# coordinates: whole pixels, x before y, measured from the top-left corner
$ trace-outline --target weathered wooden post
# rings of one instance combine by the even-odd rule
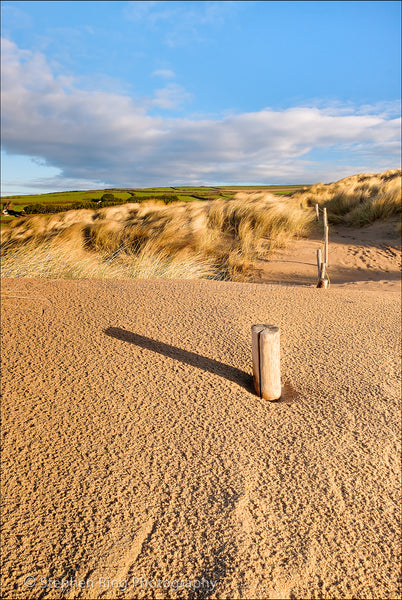
[[[326,276],[326,269],[328,266],[328,223],[327,210],[325,206],[323,209],[324,239],[324,260],[322,260],[321,253],[321,249],[317,249],[317,259],[318,277],[318,281],[317,288],[327,288],[330,280]],[[317,221],[319,218],[319,207],[316,202],[315,206]]]
[[[321,255],[321,248],[317,249],[317,262],[318,274],[318,278],[320,278],[321,272],[321,266],[322,262]]]
[[[323,209],[324,225],[324,262],[327,267],[328,265],[328,225],[327,212],[326,208]]]
[[[316,219],[316,221],[319,221],[319,206],[317,202],[315,205]]]
[[[328,277],[325,276],[325,263],[321,263],[321,268],[317,286],[322,288],[327,289],[328,285]]]
[[[319,280],[317,286],[317,288],[322,288],[326,289],[328,286],[328,279],[325,272],[326,271],[326,267],[325,262],[322,262],[319,274]]]
[[[278,400],[281,396],[280,356],[280,330],[277,326],[262,324],[252,325],[252,356],[253,366],[254,388],[258,396],[269,401]]]

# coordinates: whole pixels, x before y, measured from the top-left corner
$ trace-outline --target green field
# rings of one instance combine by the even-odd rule
[[[248,191],[252,192],[261,191],[270,192],[279,196],[289,194],[310,187],[301,185],[241,186],[216,186],[212,187],[200,186],[187,186],[140,188],[113,188],[98,190],[57,192],[44,194],[4,196],[1,197],[1,207],[10,202],[12,210],[19,212],[31,205],[37,204],[61,206],[60,211],[73,208],[73,204],[79,202],[89,202],[93,200],[98,200],[106,193],[110,193],[123,203],[130,199],[135,203],[137,195],[142,201],[148,199],[163,200],[169,196],[177,196],[178,200],[188,202],[198,200],[211,200],[219,198],[228,198],[240,191]],[[12,221],[15,217],[1,214],[0,219],[2,223]]]

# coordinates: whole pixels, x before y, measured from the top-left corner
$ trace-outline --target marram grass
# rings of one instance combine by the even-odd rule
[[[210,263],[203,257],[194,255],[184,258],[177,258],[171,257],[161,252],[154,252],[150,246],[145,246],[138,254],[122,251],[110,257],[99,253],[91,253],[80,251],[73,251],[66,245],[62,246],[44,242],[40,244],[29,243],[14,247],[12,251],[4,252],[1,258],[1,276],[15,278],[32,277],[58,279],[115,279],[136,278],[147,279],[158,278],[193,279],[208,278],[213,276],[213,270]]]
[[[293,198],[307,206],[312,206],[316,203],[327,208],[329,222],[351,225],[363,226],[378,220],[385,219],[401,213],[401,176],[402,172],[399,168],[378,174],[364,174],[356,175],[342,179],[335,183],[325,185],[321,183],[313,185],[307,192],[294,194]]]
[[[332,184],[316,184],[306,192],[280,197],[264,192],[239,192],[232,198],[207,201],[182,202],[166,205],[152,201],[140,204],[132,203],[93,210],[74,210],[49,216],[38,215],[15,220],[2,229],[1,272],[2,277],[96,278],[214,278],[234,280],[247,280],[255,266],[256,259],[285,244],[292,238],[307,236],[314,226],[316,203],[327,207],[330,222],[363,225],[401,213],[401,170],[394,170],[379,174],[366,174],[349,177]]]
[[[265,254],[294,236],[307,235],[313,221],[313,211],[303,211],[289,198],[280,198],[264,193],[245,194],[241,193],[232,199],[163,205],[152,202],[145,204],[129,204],[95,210],[75,210],[49,217],[36,216],[16,220],[2,231],[2,260],[1,273],[3,277],[27,277],[76,278],[91,277],[111,278],[121,277],[200,278],[239,279],[246,278],[263,245]]]

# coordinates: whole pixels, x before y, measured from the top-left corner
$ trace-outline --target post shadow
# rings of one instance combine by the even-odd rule
[[[168,357],[210,373],[215,374],[240,385],[253,394],[253,379],[251,375],[239,369],[210,358],[159,341],[116,327],[109,327],[103,331],[108,336],[124,341]]]

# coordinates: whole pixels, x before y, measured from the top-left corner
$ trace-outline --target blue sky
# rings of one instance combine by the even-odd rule
[[[161,185],[260,184],[327,182],[362,171],[376,172],[400,166],[400,39],[400,2],[285,2],[220,1],[186,2],[48,2],[2,2],[2,194],[113,187],[140,187]]]

